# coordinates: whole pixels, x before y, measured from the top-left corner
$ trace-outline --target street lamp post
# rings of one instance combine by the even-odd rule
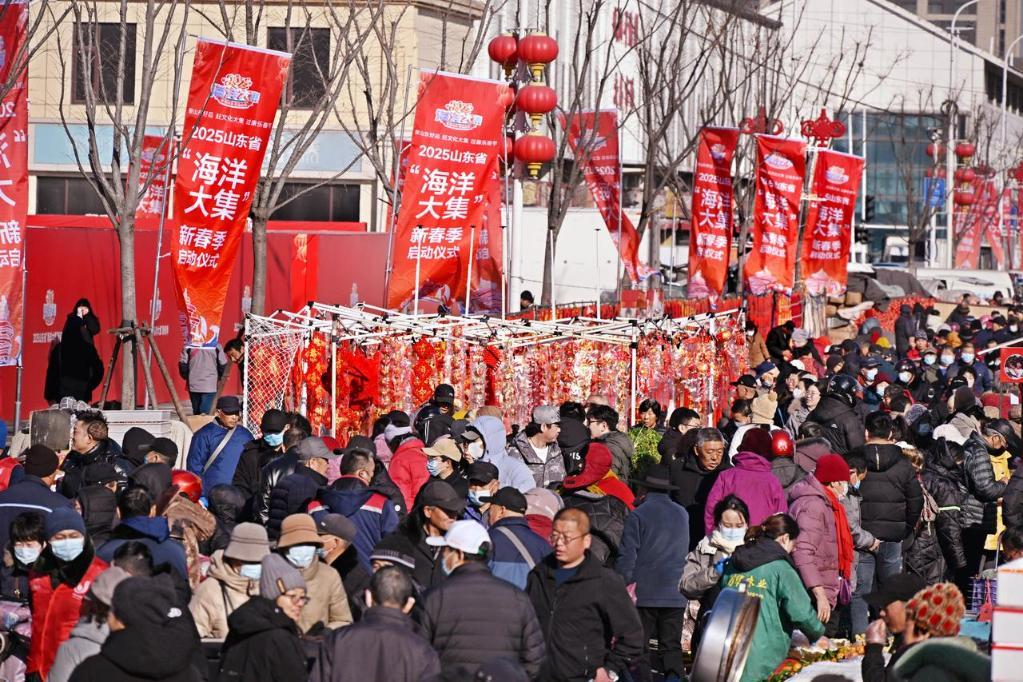
[[[1002,73],[1001,98],[1000,144],[1000,153],[1005,155],[1006,133],[1007,103],[1007,86],[1008,64],[1009,57],[1015,47],[1023,38],[1023,33],[1009,45],[1003,56]]]
[[[954,173],[954,165],[955,127],[957,115],[955,106],[949,106],[948,111],[948,132],[946,140],[946,219],[947,223],[946,232],[946,265],[950,270],[953,266],[953,193],[950,189],[950,181]],[[956,54],[958,49],[958,32],[956,24],[961,13],[966,9],[977,4],[979,0],[968,0],[954,14],[950,26],[950,46],[949,91],[948,98],[949,102],[953,102],[953,91]]]

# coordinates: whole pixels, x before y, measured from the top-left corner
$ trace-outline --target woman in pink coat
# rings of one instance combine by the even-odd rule
[[[776,476],[772,472],[772,467],[768,459],[772,451],[772,437],[766,429],[753,428],[746,431],[733,462],[733,467],[722,472],[718,477],[709,494],[704,513],[705,531],[709,536],[714,528],[713,511],[717,502],[732,493],[744,501],[749,509],[749,526],[756,526],[772,515],[786,512],[788,507],[784,490]]]

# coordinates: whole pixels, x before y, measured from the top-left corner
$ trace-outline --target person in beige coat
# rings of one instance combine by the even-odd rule
[[[228,616],[252,597],[258,595],[262,559],[271,552],[265,528],[253,523],[240,523],[233,529],[228,547],[213,553],[208,577],[196,588],[189,606],[200,636],[205,639],[224,639],[228,633]]]
[[[281,532],[276,549],[289,563],[300,571],[305,582],[308,602],[303,608],[298,623],[299,630],[303,633],[315,633],[323,627],[332,630],[351,624],[354,620],[339,573],[318,558],[318,551],[323,545],[312,516],[308,514],[293,514],[284,519],[281,526]]]

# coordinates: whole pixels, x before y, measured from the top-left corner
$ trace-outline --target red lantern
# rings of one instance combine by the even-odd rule
[[[516,38],[510,34],[505,34],[494,37],[490,42],[488,46],[488,53],[491,59],[504,67],[506,77],[510,77],[518,58],[517,54],[518,48],[518,44]]]
[[[977,174],[982,177],[989,177],[994,175],[994,169],[989,165],[985,163],[975,165],[975,170]]]
[[[976,173],[973,168],[965,167],[955,170],[954,177],[955,181],[959,183],[972,183],[976,178]]]
[[[946,153],[943,145],[931,143],[926,146],[926,152],[929,158],[933,158],[942,156]]]
[[[553,159],[555,154],[555,146],[553,140],[538,133],[531,133],[519,138],[514,145],[515,157],[521,162],[525,164],[531,177],[536,178],[542,166]]]
[[[966,159],[972,157],[977,152],[974,144],[967,142],[960,142],[955,147],[955,152],[958,157]]]
[[[558,55],[559,50],[557,42],[551,37],[541,33],[530,33],[518,43],[518,56],[529,65],[534,81],[541,80],[544,66],[553,61]]]
[[[971,190],[957,190],[954,194],[954,201],[957,205],[966,206],[972,205],[975,201],[975,193]]]
[[[543,115],[553,110],[557,104],[557,96],[554,90],[544,85],[531,84],[521,89],[516,99],[516,103],[518,108],[529,115],[534,128],[539,125]]]

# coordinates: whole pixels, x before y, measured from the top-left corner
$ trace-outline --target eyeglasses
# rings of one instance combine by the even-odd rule
[[[557,532],[552,532],[549,538],[552,545],[556,545],[560,542],[566,545],[570,544],[583,537],[588,534],[582,534],[575,536],[570,536]]]
[[[300,596],[284,594],[283,596],[285,597],[293,603],[300,606],[304,606],[309,603],[310,597],[304,595]]]

